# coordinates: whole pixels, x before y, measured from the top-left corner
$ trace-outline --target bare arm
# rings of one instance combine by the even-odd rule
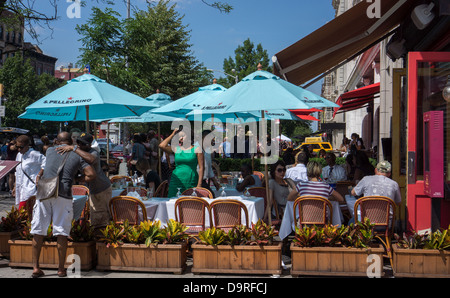
[[[166,138],[159,144],[159,148],[165,152],[169,154],[173,154],[174,153],[170,145],[169,144],[172,139],[178,131],[178,129],[174,129],[170,136]]]
[[[85,177],[85,181],[88,182],[95,180],[96,176],[96,173],[94,169],[91,165],[88,166],[83,169],[83,170]]]
[[[201,187],[203,179],[204,171],[204,157],[203,153],[196,153],[198,162],[199,169],[198,172],[198,182],[197,187]]]
[[[78,146],[74,152],[76,153],[89,164],[93,164],[96,160],[96,156],[93,155],[88,152],[85,151],[80,149]],[[56,151],[61,154],[65,153],[66,152],[73,151],[74,146],[72,145],[66,145],[68,146],[63,146],[56,148]]]

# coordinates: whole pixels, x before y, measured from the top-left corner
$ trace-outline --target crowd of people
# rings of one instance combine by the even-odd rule
[[[58,239],[60,253],[64,256],[73,216],[72,197],[72,186],[77,183],[88,186],[91,224],[97,232],[110,222],[109,202],[112,197],[112,185],[109,178],[102,169],[99,150],[93,147],[94,140],[92,135],[85,133],[72,134],[68,132],[60,132],[52,144],[45,135],[42,139],[43,147],[39,150],[32,149],[30,136],[22,135],[5,143],[1,150],[3,159],[20,161],[14,172],[2,183],[3,187],[8,186],[16,199],[16,206],[22,209],[28,198],[36,194],[36,185],[42,177],[50,177],[56,175],[58,168],[65,161],[60,177],[58,198],[41,201],[36,200],[31,230],[33,237],[33,277],[43,276],[38,261],[43,240],[51,221],[53,225],[53,233]],[[401,200],[398,184],[390,178],[391,166],[389,162],[383,160],[375,167],[371,164],[362,144],[357,135],[352,136],[352,140],[344,140],[345,164],[337,165],[335,152],[314,152],[306,146],[294,156],[292,148],[286,148],[283,157],[270,166],[268,185],[267,211],[262,219],[267,221],[269,216],[273,217],[272,206],[276,203],[278,214],[283,215],[288,201],[293,201],[300,196],[311,195],[319,196],[342,203],[351,202],[361,196],[376,195],[387,196],[399,205]],[[235,156],[227,139],[219,146],[219,152],[212,152],[213,142],[210,129],[202,132],[202,145],[195,141],[193,135],[175,128],[167,138],[158,139],[154,131],[133,135],[127,164],[130,175],[136,174],[143,177],[145,187],[156,190],[163,180],[168,180],[168,197],[175,197],[189,188],[207,188],[214,196],[213,187],[217,190],[221,188],[219,173],[213,167],[214,155],[233,158],[246,158],[246,139],[243,131],[238,131],[236,146],[243,146]],[[265,186],[265,180],[255,172],[251,165],[242,163],[240,171],[242,177],[236,187],[237,192],[243,192],[246,188]],[[340,181],[351,181],[355,187],[349,193],[350,198],[336,191],[335,184]],[[65,276],[66,272],[62,264],[58,269],[58,276]],[[326,163],[325,167],[312,157],[323,158]],[[161,177],[158,170],[159,157],[161,161]],[[158,153],[158,147],[163,152],[161,157]]]

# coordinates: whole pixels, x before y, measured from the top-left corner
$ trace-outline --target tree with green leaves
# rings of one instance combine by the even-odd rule
[[[262,65],[262,70],[265,70],[271,72],[271,68],[269,65],[269,59],[267,51],[259,43],[255,48],[254,44],[249,38],[243,42],[243,45],[239,45],[235,51],[235,56],[234,60],[231,56],[227,59],[224,59],[223,68],[225,73],[235,76],[237,75],[240,80],[246,76],[257,70],[257,67],[259,63]],[[218,83],[226,87],[230,87],[235,84],[235,79],[231,77],[227,76],[226,78],[222,78],[218,79]]]
[[[18,116],[24,112],[25,108],[47,94],[61,86],[57,79],[50,75],[44,74],[37,76],[33,68],[28,60],[24,61],[21,54],[7,59],[0,70],[0,81],[4,86],[4,97],[6,100],[4,104],[6,110],[5,117],[2,118],[2,126],[12,126],[31,130],[36,132],[38,127],[35,120],[19,119]]]
[[[175,9],[175,5],[169,5],[169,1],[161,0],[155,5],[148,5],[146,11],[135,11],[134,15],[122,21],[118,17],[117,13],[110,9],[102,10],[94,7],[92,15],[86,24],[77,27],[77,31],[81,36],[82,45],[80,59],[80,64],[90,64],[92,73],[104,78],[110,83],[140,96],[145,97],[155,93],[157,89],[175,99],[185,96],[197,90],[199,86],[208,84],[212,77],[203,65],[194,57],[189,43],[190,37],[187,26],[183,25],[183,17]]]

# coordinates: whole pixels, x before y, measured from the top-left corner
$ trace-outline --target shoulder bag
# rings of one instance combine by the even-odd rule
[[[56,176],[48,178],[40,178],[37,184],[37,188],[36,199],[41,201],[58,197],[59,187],[59,175],[70,153],[69,151],[64,158],[63,162],[62,163],[59,167]]]

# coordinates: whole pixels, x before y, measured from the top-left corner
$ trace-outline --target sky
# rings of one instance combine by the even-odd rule
[[[223,60],[229,57],[235,58],[234,50],[249,38],[255,45],[260,44],[268,52],[269,58],[304,37],[333,19],[335,14],[332,4],[332,0],[220,0],[233,6],[233,10],[229,13],[223,13],[205,4],[200,0],[178,0],[170,2],[176,5],[177,11],[184,16],[183,23],[190,32],[190,41],[193,56],[208,69],[219,70],[214,72],[216,77],[223,77]],[[70,6],[69,0],[58,0],[58,20],[52,22],[53,31],[44,27],[35,27],[40,36],[41,43],[37,45],[43,50],[44,54],[57,58],[56,67],[67,66],[69,62],[75,64],[79,59],[81,43],[79,41],[80,37],[75,29],[76,25],[85,23],[90,17],[92,6],[104,7],[105,5],[94,0],[88,0],[88,4],[80,9],[79,17],[69,18],[67,11]],[[125,18],[127,14],[126,0],[117,0],[112,7]],[[139,9],[146,10],[147,5],[145,0],[130,0],[132,6]],[[36,6],[37,10],[49,11],[48,0],[38,0]],[[320,82],[307,88],[320,95]],[[34,43],[29,36],[25,34],[25,40]]]

